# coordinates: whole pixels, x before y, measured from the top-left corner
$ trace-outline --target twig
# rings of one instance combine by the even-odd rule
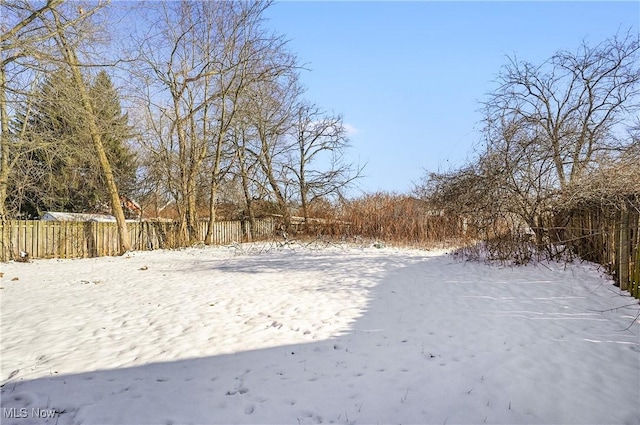
[[[631,322],[627,328],[621,330],[621,331],[625,331],[630,330],[632,326],[637,322],[640,317],[640,309],[635,317]]]
[[[634,303],[622,306],[620,306],[605,310],[599,310],[587,309],[587,311],[597,312],[602,313],[614,311],[616,311],[620,309],[632,306],[636,306],[638,305],[638,301]]]

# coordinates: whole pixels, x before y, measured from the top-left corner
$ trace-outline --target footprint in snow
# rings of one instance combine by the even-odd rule
[[[245,388],[246,387],[242,387],[237,390],[231,391],[231,390],[226,393],[227,396],[233,396],[231,395],[241,394],[241,395],[245,394],[249,392],[249,389]]]

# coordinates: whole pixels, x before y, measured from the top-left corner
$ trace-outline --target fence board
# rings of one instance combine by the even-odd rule
[[[570,216],[568,221],[569,225],[565,232],[567,244],[582,258],[602,265],[606,267],[622,290],[628,290],[633,297],[640,298],[640,213],[625,206],[618,208],[600,206],[600,207],[585,208],[568,212]]]

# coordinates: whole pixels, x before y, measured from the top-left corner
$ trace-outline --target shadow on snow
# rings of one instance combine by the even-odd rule
[[[408,258],[406,266],[389,270],[370,291],[367,309],[346,334],[326,340],[202,358],[184,359],[133,367],[23,380],[16,377],[3,385],[1,402],[3,424],[48,423],[52,424],[93,423],[107,424],[250,423],[569,423],[632,423],[640,420],[639,391],[607,391],[617,383],[601,383],[603,391],[598,397],[582,400],[574,384],[590,378],[591,368],[603,367],[596,359],[583,358],[549,365],[551,359],[563,355],[556,344],[543,337],[535,340],[518,325],[533,326],[527,322],[474,312],[473,298],[459,297],[468,289],[452,269],[461,266],[448,257]],[[242,273],[265,273],[284,265],[265,256],[252,256],[233,270]],[[325,258],[305,258],[299,265],[300,271],[332,269]],[[55,409],[55,418],[35,420],[32,409]],[[479,279],[486,266],[472,265],[466,276]],[[202,267],[230,267],[222,262],[212,262]],[[546,351],[550,359],[535,356]],[[629,349],[620,355],[638,355]]]

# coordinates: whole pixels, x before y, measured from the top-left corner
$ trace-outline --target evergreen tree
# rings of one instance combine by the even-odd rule
[[[21,132],[22,149],[27,152],[21,164],[14,172],[9,193],[10,205],[24,216],[36,217],[48,210],[72,212],[108,212],[109,198],[87,127],[83,121],[81,100],[71,81],[71,77],[67,72],[59,71],[49,75],[34,96],[34,101],[31,107],[20,112],[13,126],[13,131]],[[118,94],[106,72],[100,72],[89,87],[109,158],[112,162],[117,181],[125,194],[134,188],[136,172],[135,159],[127,143],[131,133],[127,115],[122,113]]]
[[[128,142],[133,136],[133,129],[128,123],[128,114],[122,112],[120,97],[109,76],[105,71],[100,71],[96,77],[90,89],[90,94],[93,100],[94,110],[98,118],[98,124],[101,128],[103,140],[107,155],[115,174],[116,183],[121,193],[129,196],[135,191],[136,175],[137,168],[135,156]]]

